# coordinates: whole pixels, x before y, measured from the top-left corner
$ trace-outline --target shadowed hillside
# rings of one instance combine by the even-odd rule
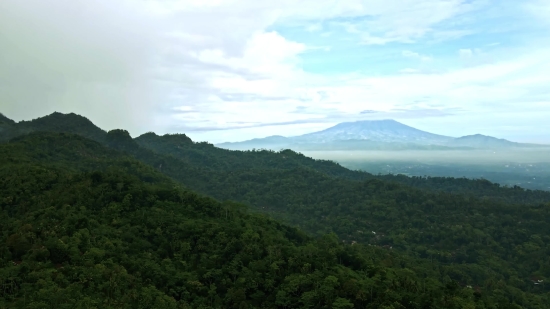
[[[0,249],[0,305],[9,308],[77,308],[81,307],[112,308],[377,308],[392,306],[407,308],[461,308],[465,305],[484,308],[506,303],[505,299],[496,297],[480,288],[470,289],[450,279],[442,272],[431,267],[431,262],[375,247],[343,244],[332,234],[314,240],[298,230],[259,215],[247,214],[245,206],[230,202],[222,203],[186,190],[140,162],[79,136],[55,133],[34,133],[0,146],[0,225],[2,245]],[[535,304],[540,301],[537,295],[522,295],[525,305]]]
[[[438,277],[453,280],[463,286],[478,286],[487,299],[499,299],[491,282],[504,282],[508,295],[513,295],[515,301],[527,307],[547,292],[544,286],[534,285],[530,278],[547,278],[550,274],[547,267],[550,254],[548,243],[548,192],[523,190],[516,188],[503,188],[489,182],[462,179],[374,176],[367,173],[349,171],[333,162],[313,160],[293,151],[252,151],[244,152],[223,150],[206,143],[195,143],[183,134],[159,136],[149,133],[133,140],[125,130],[113,130],[98,136],[101,144],[73,134],[37,133],[21,136],[2,146],[0,152],[5,163],[14,164],[24,169],[12,173],[27,173],[23,167],[37,164],[70,173],[99,171],[132,176],[139,182],[162,185],[177,181],[184,186],[223,201],[228,199],[245,203],[253,213],[262,213],[300,228],[311,235],[320,237],[333,232],[348,244],[367,244],[374,249],[394,252],[403,259],[412,259],[413,263],[435,265],[440,273]],[[45,121],[41,127],[45,131],[70,130],[66,124],[56,124],[52,130]],[[527,298],[521,293],[534,293]],[[98,131],[87,128],[86,132]]]

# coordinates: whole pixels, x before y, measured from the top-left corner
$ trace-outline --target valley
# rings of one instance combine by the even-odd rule
[[[305,155],[316,159],[333,160],[352,170],[360,170],[375,174],[400,174],[410,176],[450,177],[459,178],[464,177],[472,179],[484,178],[490,181],[511,187],[515,185],[534,190],[550,190],[550,148],[514,149],[501,151],[491,150],[426,150],[416,151],[412,150],[394,151],[302,151]]]

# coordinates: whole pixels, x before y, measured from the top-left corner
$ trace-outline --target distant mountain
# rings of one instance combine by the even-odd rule
[[[369,121],[344,122],[324,130],[293,137],[273,136],[249,140],[240,142],[222,143],[215,145],[221,148],[236,150],[259,149],[271,149],[276,150],[286,148],[297,150],[434,150],[457,149],[494,148],[519,147],[537,147],[541,145],[516,143],[506,140],[478,134],[456,138],[435,134],[417,129],[392,120],[372,120]]]
[[[474,135],[469,135],[457,138],[452,140],[447,143],[448,146],[453,147],[461,147],[484,148],[508,148],[519,147],[523,148],[528,147],[546,147],[543,145],[531,144],[512,142],[505,139],[501,139],[493,137],[480,134],[476,134]]]
[[[257,148],[277,149],[286,148],[305,150],[347,150],[370,149],[378,149],[382,150],[410,148],[421,149],[433,147],[430,145],[438,145],[439,148],[449,148],[443,145],[454,138],[435,134],[416,129],[393,120],[375,120],[373,121],[361,121],[341,123],[324,130],[293,137],[273,136],[232,143],[222,143],[215,146],[223,148],[238,150]]]
[[[361,121],[341,123],[324,130],[293,137],[274,136],[233,143],[222,143],[215,146],[229,149],[242,150],[256,148],[276,149],[288,148],[299,150],[361,150],[365,149],[380,150],[421,149],[447,149],[446,143],[450,142],[453,138],[422,131],[393,120],[374,120],[372,121]]]
[[[323,143],[347,140],[367,140],[388,143],[412,143],[428,145],[435,144],[442,144],[452,139],[452,137],[443,136],[419,130],[415,128],[405,125],[394,120],[375,120],[369,121],[344,122],[324,130],[303,135],[294,138],[295,141],[311,143]]]

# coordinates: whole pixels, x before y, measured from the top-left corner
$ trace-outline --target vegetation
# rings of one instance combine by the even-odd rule
[[[60,114],[50,130],[46,116],[36,128],[33,121],[24,123],[26,131],[19,128],[19,124],[4,122],[6,128],[0,134],[6,141],[9,131],[11,141],[0,145],[0,308],[215,308],[548,308],[550,289],[544,282],[550,275],[550,206],[547,192],[502,187],[488,182],[446,178],[402,178],[350,171],[332,162],[312,160],[292,151],[226,151],[205,143],[195,143],[184,135],[167,135],[160,137],[151,132],[133,140],[125,130],[115,130],[105,133],[80,116]]]
[[[473,290],[458,287],[452,280],[442,281],[426,278],[424,272],[414,272],[415,263],[384,251],[340,244],[335,236],[330,235],[314,240],[299,231],[262,216],[245,214],[243,205],[219,202],[179,188],[160,175],[150,184],[141,181],[150,177],[150,168],[123,156],[110,160],[106,156],[110,151],[93,142],[72,135],[34,134],[2,146],[0,179],[2,238],[0,279],[0,304],[12,308],[295,308],[350,308],[362,306],[370,308],[393,307],[399,304],[413,309],[428,306],[456,308],[485,303]],[[59,169],[60,166],[102,169],[106,171],[76,172]],[[56,160],[56,165],[44,163]]]

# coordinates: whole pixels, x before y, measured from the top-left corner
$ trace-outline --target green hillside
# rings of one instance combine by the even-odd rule
[[[8,308],[467,308],[490,308],[497,300],[475,290],[463,287],[427,266],[427,262],[371,247],[341,244],[333,234],[313,239],[299,231],[262,216],[246,213],[245,206],[233,203],[222,203],[186,190],[155,172],[149,183],[141,180],[151,177],[151,168],[77,136],[51,133],[31,135],[0,146],[1,245],[0,250],[0,306]],[[82,172],[91,167],[98,171]]]
[[[464,304],[455,308],[500,308],[548,308],[550,289],[544,282],[550,275],[550,192],[501,187],[488,181],[447,178],[428,178],[374,175],[348,170],[333,162],[314,160],[292,151],[231,151],[220,149],[206,143],[195,143],[183,134],[159,136],[151,132],[134,139],[124,130],[103,131],[78,115],[60,115],[50,129],[48,121],[41,120],[39,126],[27,121],[24,126],[36,132],[25,136],[17,123],[8,123],[7,128],[19,136],[0,146],[0,163],[5,173],[2,177],[28,177],[5,184],[15,193],[2,193],[2,197],[20,195],[22,201],[35,190],[39,201],[53,201],[63,196],[62,191],[73,192],[73,183],[40,184],[38,175],[56,173],[71,178],[84,177],[79,188],[95,196],[101,194],[83,184],[87,181],[103,181],[104,177],[125,177],[132,180],[132,185],[153,190],[174,190],[217,205],[221,214],[194,209],[213,221],[238,217],[254,226],[269,222],[285,230],[276,242],[257,244],[262,250],[281,241],[291,242],[295,248],[321,246],[318,253],[306,255],[305,263],[334,246],[338,253],[333,258],[335,273],[348,273],[362,277],[367,265],[404,275],[410,272],[419,298],[400,297],[409,291],[399,284],[375,297],[373,285],[371,298],[362,301],[343,293],[337,296],[352,303],[352,308],[438,308],[453,308],[447,303],[437,303],[450,288]],[[245,308],[307,308],[300,300],[306,291],[293,292],[295,299],[287,303],[260,304],[253,301],[245,288]],[[25,220],[15,209],[36,207],[34,200],[1,205],[8,223],[41,220],[37,216]],[[96,221],[105,223],[123,220],[128,227],[141,224],[125,214],[114,218],[109,211]],[[130,192],[135,203],[144,203],[143,198],[136,200],[123,181],[109,183],[116,192]],[[340,308],[327,301],[315,300],[311,308]],[[185,218],[189,209],[183,208],[167,226],[177,225],[176,221]],[[229,308],[233,302],[224,298],[210,307]],[[191,301],[168,293],[176,301],[197,308]],[[150,203],[141,207],[144,217],[152,216]],[[425,282],[432,282],[434,294],[424,293]],[[380,295],[392,290],[395,294],[389,303]],[[85,216],[100,216],[98,212],[86,206]],[[278,295],[278,290],[264,290],[264,297]],[[60,189],[46,198],[41,194],[56,187]],[[151,234],[133,233],[135,237],[149,238]],[[162,293],[167,293],[159,282],[154,285]],[[115,202],[121,204],[126,196],[121,194]],[[212,197],[217,200],[200,197],[192,191]],[[14,230],[3,232],[6,241]],[[289,251],[287,257],[294,258],[296,251]],[[298,228],[285,227],[273,219]],[[94,203],[109,205],[109,199]],[[73,132],[77,134],[47,133],[42,132]],[[127,239],[117,238],[125,247]],[[283,279],[294,271],[282,273]],[[222,259],[219,263],[229,263],[230,259]],[[320,245],[324,241],[329,241],[331,245]],[[345,290],[344,286],[338,286],[337,291]]]

